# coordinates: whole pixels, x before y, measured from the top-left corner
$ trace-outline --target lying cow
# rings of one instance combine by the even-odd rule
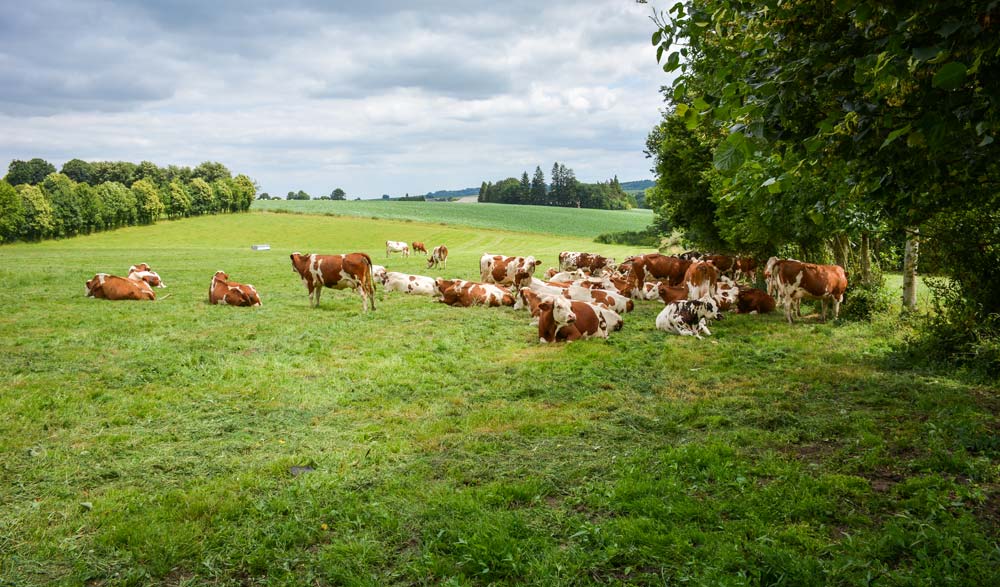
[[[578,269],[588,269],[595,275],[600,275],[605,272],[610,272],[614,270],[616,266],[613,258],[608,258],[594,253],[564,251],[559,254],[559,267],[560,271],[570,271]]]
[[[707,327],[707,320],[722,320],[722,314],[715,302],[709,299],[704,300],[690,300],[678,301],[667,304],[657,317],[655,323],[658,329],[682,335],[690,335],[700,339],[702,334],[711,335]]]
[[[372,267],[372,275],[375,282],[380,283],[384,283],[385,278],[387,271],[385,266],[374,264]]]
[[[296,252],[290,255],[293,268],[300,276],[307,288],[312,306],[318,307],[323,286],[335,289],[356,289],[362,298],[363,311],[375,310],[373,264],[370,256],[364,253],[354,253],[339,255],[303,254]]]
[[[99,273],[85,283],[86,297],[92,297],[97,299],[120,300],[148,300],[152,301],[156,299],[155,293],[145,281],[125,278],[104,273]]]
[[[435,287],[440,296],[443,303],[450,305],[467,307],[477,305],[483,305],[492,307],[503,306],[513,306],[515,301],[513,295],[506,288],[492,284],[479,283],[462,280],[445,280],[440,278],[435,280]]]
[[[427,255],[427,251],[424,243],[419,241],[414,241],[412,244],[412,249],[414,253],[421,252]]]
[[[166,286],[156,272],[152,271],[149,265],[145,263],[141,263],[136,265],[131,266],[127,275],[129,279],[140,280],[145,282],[152,287],[156,287],[165,288]]]
[[[442,244],[434,247],[428,259],[427,269],[441,265],[441,267],[446,269],[447,265],[448,251],[448,247]]]
[[[392,241],[386,240],[386,257],[388,258],[392,252],[400,252],[404,258],[409,257],[410,251],[408,243],[397,241]]]
[[[577,285],[573,285],[564,290],[563,297],[576,301],[582,301],[602,305],[618,313],[632,312],[634,308],[634,301],[615,292],[602,289],[594,289],[583,287]]]
[[[432,296],[437,295],[436,283],[434,278],[417,275],[410,275],[398,272],[386,272],[382,282],[383,288],[385,292],[390,292],[397,291],[409,294]]]
[[[776,306],[774,298],[764,291],[754,288],[744,288],[740,287],[736,303],[737,313],[744,314],[761,314],[773,312]]]
[[[210,304],[237,306],[262,306],[258,292],[253,285],[230,282],[228,274],[220,270],[215,273],[211,281],[209,293],[209,300]]]
[[[522,257],[513,257],[484,253],[480,260],[480,274],[482,283],[492,283],[510,285],[514,283],[515,275],[520,272],[525,272],[533,276],[536,267],[542,263],[532,256]]]
[[[623,322],[620,316],[613,311],[590,303],[559,298],[544,299],[539,305],[538,331],[540,343],[563,341],[571,342],[579,339],[593,337],[607,338],[610,332],[620,330]]]

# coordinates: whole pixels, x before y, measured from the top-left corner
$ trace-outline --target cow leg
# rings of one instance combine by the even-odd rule
[[[321,293],[322,291],[322,286],[319,286],[314,289],[312,293],[314,298],[314,302],[313,307],[319,307]]]
[[[832,301],[833,308],[833,312],[834,320],[838,320],[839,316],[839,307],[841,303],[841,299],[834,298]]]
[[[795,301],[790,295],[784,295],[784,300],[785,312],[786,318],[789,324],[793,324],[792,313],[792,306]]]
[[[826,323],[826,315],[827,301],[825,297],[820,299],[821,305],[821,318],[822,322]]]

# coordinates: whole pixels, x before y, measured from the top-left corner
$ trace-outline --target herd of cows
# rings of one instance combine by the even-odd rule
[[[323,288],[356,290],[361,296],[363,311],[374,310],[376,282],[386,291],[429,296],[451,306],[508,306],[530,312],[541,342],[569,341],[592,337],[606,337],[623,326],[622,314],[632,311],[636,300],[660,300],[665,306],[655,320],[656,328],[681,335],[710,335],[708,323],[722,318],[724,310],[761,314],[775,311],[776,301],[782,304],[787,320],[791,324],[802,299],[820,299],[823,321],[829,301],[836,319],[848,283],[844,269],[837,265],[821,265],[773,257],[768,260],[763,271],[767,292],[740,282],[756,280],[758,265],[753,258],[701,254],[693,251],[676,256],[653,253],[630,257],[620,264],[596,253],[560,252],[558,268],[548,268],[542,280],[533,276],[541,261],[532,256],[481,255],[479,282],[439,278],[388,271],[365,253],[330,255],[291,253],[292,267],[306,286],[312,307],[318,306]],[[127,277],[99,273],[86,282],[86,296],[114,300],[156,300],[155,287],[166,287],[157,273],[144,263],[130,267]],[[217,271],[211,280],[209,303],[236,306],[261,306],[260,297],[254,286],[232,282],[224,271]],[[448,248],[439,244],[427,257],[427,267],[447,267]],[[386,241],[386,257],[396,252],[408,257],[411,248],[406,242]],[[411,249],[427,253],[424,243],[414,242]]]

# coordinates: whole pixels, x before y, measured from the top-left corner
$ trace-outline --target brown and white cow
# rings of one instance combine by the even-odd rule
[[[559,267],[560,271],[572,271],[578,269],[589,269],[593,275],[597,276],[601,275],[605,272],[612,272],[616,267],[615,260],[593,253],[564,251],[559,254]]]
[[[821,303],[821,318],[825,322],[827,301],[832,302],[834,319],[838,318],[840,305],[848,285],[846,273],[840,265],[821,265],[790,260],[780,260],[772,258],[768,263],[767,274],[769,274],[769,290],[773,288],[778,293],[777,298],[783,303],[787,320],[791,325],[793,305],[803,299],[819,299]]]
[[[731,276],[732,272],[735,267],[736,257],[719,254],[714,254],[710,255],[706,255],[697,260],[712,263],[719,271],[723,275]]]
[[[683,283],[688,289],[688,299],[695,300],[707,297],[714,297],[716,293],[716,287],[719,276],[719,270],[712,263],[704,261],[695,261],[690,264],[687,269],[683,278]]]
[[[146,263],[140,263],[130,267],[127,275],[129,279],[140,280],[145,282],[152,287],[158,287],[165,288],[166,286],[158,274],[151,270],[150,266]]]
[[[737,313],[744,314],[761,314],[773,312],[776,306],[774,298],[764,291],[756,288],[748,288],[740,287],[736,303]]]
[[[734,267],[734,279],[738,281],[742,279],[748,279],[753,282],[758,265],[757,261],[752,257],[738,257],[735,262]]]
[[[357,253],[330,255],[306,254],[295,252],[290,255],[293,268],[300,276],[307,288],[312,306],[318,307],[323,286],[335,289],[356,289],[362,298],[363,311],[375,310],[373,264],[370,256],[365,253]]]
[[[623,322],[620,316],[612,310],[586,302],[569,300],[562,298],[544,299],[539,305],[538,331],[540,342],[545,343],[561,341],[569,342],[580,339],[592,337],[607,338],[610,332],[620,330]]]
[[[251,284],[241,284],[229,281],[229,275],[220,269],[214,275],[211,281],[209,293],[209,304],[237,306],[262,306],[258,291]]]
[[[86,297],[93,297],[97,299],[120,300],[148,300],[152,301],[156,299],[155,293],[147,283],[141,280],[135,280],[111,275],[104,273],[99,273],[85,283]]]
[[[650,253],[633,257],[629,274],[629,280],[634,284],[641,284],[647,280],[667,281],[669,285],[680,285],[684,278],[685,273],[692,262],[678,257],[669,256],[658,253]]]
[[[404,258],[409,257],[410,252],[409,245],[404,242],[386,240],[386,257],[388,258],[392,252],[400,252]]]
[[[522,257],[514,257],[484,253],[480,260],[480,274],[482,283],[492,283],[510,285],[514,283],[514,279],[518,272],[525,272],[533,276],[536,267],[542,263],[532,256]]]
[[[688,289],[686,285],[672,286],[668,285],[664,282],[660,282],[657,289],[659,298],[666,304],[669,304],[673,302],[687,300],[688,298]]]
[[[413,275],[397,272],[386,272],[382,282],[384,291],[387,292],[397,291],[409,294],[432,296],[437,295],[435,279],[427,276]]]
[[[427,255],[427,251],[424,243],[419,241],[414,241],[412,244],[412,249],[414,253],[421,252]]]
[[[728,311],[734,306],[737,300],[740,288],[734,281],[724,276],[720,276],[716,286],[716,292],[713,298],[716,302],[722,311]]]
[[[440,265],[443,269],[447,267],[448,249],[444,244],[434,247],[428,259],[427,269]]]
[[[634,304],[633,300],[612,291],[601,289],[594,289],[578,286],[580,285],[572,285],[564,290],[563,297],[576,301],[582,301],[602,305],[620,314],[634,310]]]
[[[483,305],[492,307],[503,306],[513,306],[515,302],[514,297],[508,289],[494,284],[477,283],[458,279],[448,280],[438,278],[435,282],[435,286],[441,297],[441,302],[449,305],[467,307],[477,305]]]

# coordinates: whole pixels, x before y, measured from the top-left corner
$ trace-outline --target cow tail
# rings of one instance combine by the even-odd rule
[[[364,286],[368,296],[371,309],[373,312],[375,309],[375,291],[373,269],[373,263],[371,258],[368,254],[364,254],[367,266],[367,280]]]

